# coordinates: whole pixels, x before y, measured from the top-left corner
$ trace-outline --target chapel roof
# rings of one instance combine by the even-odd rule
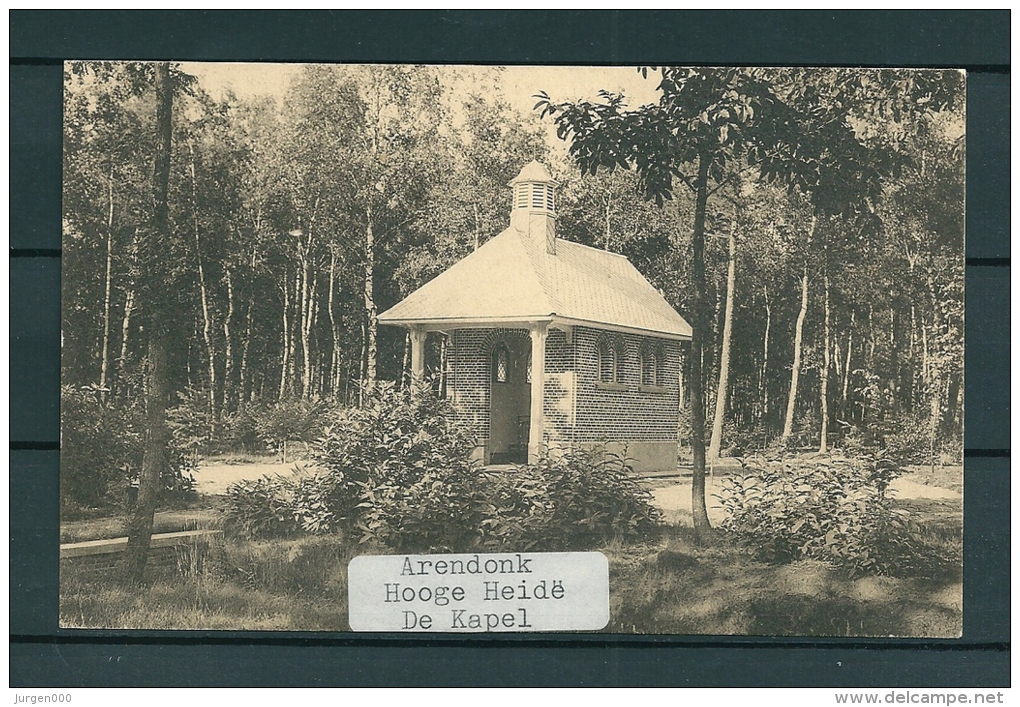
[[[624,256],[556,238],[555,253],[549,253],[542,245],[511,226],[379,316],[379,323],[406,326],[418,324],[434,327],[496,326],[538,321],[549,321],[614,329],[677,339],[690,339],[691,327]]]

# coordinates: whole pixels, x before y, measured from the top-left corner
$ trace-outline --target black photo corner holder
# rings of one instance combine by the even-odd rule
[[[1009,11],[674,12],[578,11],[259,12],[211,11],[10,11],[10,172],[10,685],[14,687],[474,685],[479,686],[719,686],[855,687],[878,686],[1008,686],[1010,635],[1009,214]],[[864,639],[582,634],[413,635],[196,631],[59,630],[57,623],[60,300],[62,62],[66,59],[392,63],[607,65],[771,65],[966,68],[967,122],[964,619],[961,639]]]

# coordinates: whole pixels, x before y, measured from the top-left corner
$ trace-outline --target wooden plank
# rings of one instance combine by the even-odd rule
[[[128,541],[127,537],[64,544],[60,545],[60,559],[96,555],[118,553],[124,551]],[[193,541],[208,540],[213,536],[222,535],[222,530],[194,530],[169,533],[157,534],[151,537],[150,548],[156,548],[186,545]]]

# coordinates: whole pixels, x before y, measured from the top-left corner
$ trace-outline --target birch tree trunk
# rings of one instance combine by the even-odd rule
[[[819,453],[826,453],[828,449],[828,390],[829,372],[831,365],[830,327],[830,293],[828,272],[823,276],[824,300],[824,345],[823,368],[821,375],[820,387],[821,423]]]
[[[851,316],[847,340],[847,344],[843,374],[841,397],[845,405],[848,398],[848,385],[851,367],[854,328],[855,326],[855,310],[851,310]]]
[[[250,376],[248,370],[248,362],[252,328],[252,313],[254,306],[254,292],[247,299],[247,305],[245,315],[245,328],[238,374],[239,381],[238,385],[239,393],[238,403],[241,408],[245,407],[249,400],[249,385]],[[254,278],[257,259],[255,250],[253,248],[250,264],[250,276]]]
[[[781,439],[784,443],[792,436],[792,428],[795,412],[801,366],[803,335],[803,328],[808,306],[808,263],[805,255],[801,285],[801,301],[795,328],[794,355],[790,387],[783,430]],[[817,222],[816,217],[812,217],[809,238],[809,243],[813,236]]]
[[[782,438],[784,442],[792,435],[792,428],[795,411],[801,364],[803,333],[803,327],[806,316],[808,300],[808,273],[807,266],[805,263],[801,281],[801,303],[795,327],[794,356],[790,389],[788,398]]]
[[[304,286],[306,297],[303,309],[305,310],[303,326],[301,333],[302,339],[303,362],[302,379],[302,398],[306,400],[309,398],[312,388],[311,341],[311,335],[315,313],[314,306],[316,283],[314,274],[309,275],[310,268],[306,265],[305,285]]]
[[[735,228],[731,228],[729,233],[728,246],[728,263],[722,345],[721,345],[719,374],[712,433],[708,453],[708,460],[713,463],[719,459],[723,426],[726,408],[729,372],[731,340],[735,290],[735,275],[736,243]]]
[[[215,354],[211,332],[212,327],[204,269],[201,252],[199,219],[198,214],[198,195],[194,145],[189,142],[190,168],[190,173],[192,184],[192,222],[196,261],[199,278],[200,298],[203,320],[202,334],[207,354],[209,385],[209,396],[210,424],[214,426],[218,419],[218,411],[216,401],[216,394],[217,382],[216,377]]]
[[[311,361],[310,338],[312,311],[311,301],[314,296],[311,280],[312,275],[308,256],[311,242],[311,235],[307,234],[308,242],[301,246],[299,271],[300,275],[298,293],[300,300],[298,322],[302,353],[301,388],[301,398],[305,400],[309,398],[311,387]]]
[[[767,283],[764,287],[764,300],[766,317],[763,346],[763,356],[762,365],[759,377],[759,391],[761,396],[762,414],[762,419],[767,420],[769,412],[768,369],[769,357],[769,345],[771,322],[771,303]]]
[[[282,321],[282,350],[281,373],[280,385],[278,395],[278,401],[282,402],[285,397],[287,389],[287,381],[289,365],[290,339],[290,335],[288,318],[289,302],[289,282],[285,272],[281,287],[283,294]]]
[[[248,364],[252,325],[252,315],[253,303],[249,302],[245,315],[245,330],[244,337],[242,341],[240,362],[238,368],[238,402],[239,408],[244,408],[247,404],[249,400],[249,379]]]
[[[375,243],[372,220],[373,216],[371,204],[366,209],[367,222],[365,236],[364,300],[366,323],[365,352],[365,375],[364,384],[370,388],[374,386],[377,374],[377,311],[374,296],[374,257]]]
[[[363,405],[365,389],[367,384],[367,368],[368,348],[367,337],[368,339],[367,328],[367,323],[363,317],[361,324],[362,342],[362,348],[359,362],[360,368],[359,372],[358,403],[359,407]]]
[[[114,208],[113,165],[111,161],[108,179],[108,207],[106,251],[105,285],[101,368],[99,386],[101,390],[101,396],[104,401],[107,397],[106,390],[108,380],[109,364],[109,344],[111,323],[110,318],[111,298],[112,262]]]
[[[336,278],[335,274],[336,268],[336,250],[330,247],[330,260],[327,305],[332,340],[329,382],[329,392],[334,399],[338,395],[340,364],[340,334],[339,325],[334,310],[334,294]]]
[[[234,389],[232,385],[233,371],[233,349],[231,324],[234,313],[234,297],[231,271],[229,267],[224,267],[224,276],[227,298],[227,308],[223,322],[224,344],[224,373],[223,390],[221,410],[230,410],[233,406]]]
[[[121,328],[121,345],[119,359],[119,388],[123,387],[124,376],[129,348],[130,330],[132,316],[135,305],[135,292],[133,287],[129,284],[126,293],[124,312]]]
[[[288,349],[287,386],[288,394],[293,394],[295,389],[297,358],[297,346],[300,330],[300,314],[299,310],[301,302],[300,295],[300,270],[296,267],[291,300],[293,308],[293,314],[290,318],[289,324],[291,329],[288,335]]]

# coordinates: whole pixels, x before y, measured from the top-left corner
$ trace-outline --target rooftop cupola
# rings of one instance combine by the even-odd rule
[[[543,244],[547,253],[555,255],[556,249],[555,220],[555,188],[559,185],[553,178],[546,166],[536,161],[532,161],[524,167],[516,178],[510,182],[513,192],[513,208],[511,214],[511,226],[537,243]]]

